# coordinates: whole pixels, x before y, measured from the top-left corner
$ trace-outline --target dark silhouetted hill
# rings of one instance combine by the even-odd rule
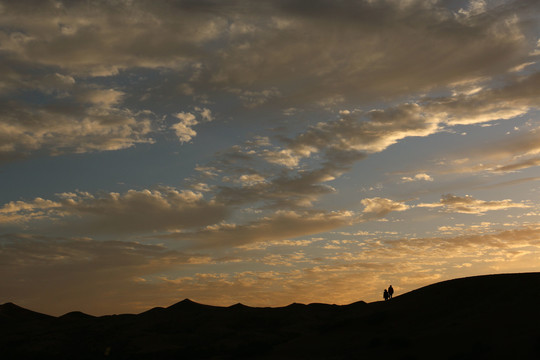
[[[23,308],[15,304],[8,302],[0,306],[0,323],[28,322],[35,321],[45,321],[54,319],[54,317],[33,311]]]
[[[361,301],[343,306],[320,304],[293,304],[279,308],[253,308],[239,303],[225,308],[200,304],[187,299],[166,308],[158,307],[136,315],[130,314],[95,317],[79,312],[72,312],[59,317],[53,317],[31,311],[10,303],[0,305],[0,357],[4,359],[295,359],[540,359],[540,273],[524,273],[480,276],[440,282],[396,297],[388,302],[365,303]]]

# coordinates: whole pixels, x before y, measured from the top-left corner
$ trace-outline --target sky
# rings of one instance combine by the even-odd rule
[[[259,0],[206,0],[0,1],[0,300],[57,316],[77,309],[93,315],[141,312],[156,306],[168,306],[185,298],[211,305],[283,306],[294,302],[343,304],[381,300],[383,290],[392,283],[397,295],[442,280],[483,274],[540,271],[540,3],[536,0]]]

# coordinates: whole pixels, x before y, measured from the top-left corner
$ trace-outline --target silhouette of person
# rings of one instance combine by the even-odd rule
[[[388,289],[388,294],[390,299],[392,298],[394,291],[393,287],[392,286],[391,284]]]
[[[385,288],[383,295],[385,301],[387,301],[389,298],[389,294],[387,290]]]

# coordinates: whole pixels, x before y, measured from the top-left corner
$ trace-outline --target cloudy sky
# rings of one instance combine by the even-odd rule
[[[213,305],[283,306],[293,302],[345,303],[379,300],[383,289],[392,283],[398,294],[444,279],[490,273],[540,271],[540,3],[536,0],[328,0],[14,1],[0,0],[0,299],[56,316],[77,309],[94,315],[142,311],[154,306],[167,306],[185,298]]]

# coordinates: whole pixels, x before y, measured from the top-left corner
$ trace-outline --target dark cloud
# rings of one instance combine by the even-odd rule
[[[412,1],[406,4],[396,1],[365,1],[349,2],[319,1],[307,3],[302,1],[220,2],[162,2],[136,1],[132,2],[52,3],[4,4],[2,21],[20,31],[4,32],[5,48],[23,60],[61,67],[76,73],[105,74],[131,67],[161,67],[182,68],[190,63],[201,62],[203,71],[200,80],[253,92],[287,89],[286,98],[321,100],[331,95],[340,95],[355,101],[412,92],[501,71],[527,55],[529,45],[522,35],[528,29],[518,21],[510,21],[515,16],[535,9],[534,4],[500,8],[474,16],[462,16],[438,2]]]
[[[277,87],[289,89],[288,99],[319,100],[338,95],[348,100],[357,102],[415,92],[481,76],[489,76],[504,70],[519,59],[527,56],[531,44],[524,39],[520,22],[509,21],[517,11],[508,9],[472,17],[461,17],[436,2],[409,2],[410,6],[391,1],[373,2],[342,2],[318,1],[312,7],[303,2],[280,5],[277,25],[267,23],[262,26],[254,20],[246,21],[253,27],[266,30],[243,35],[237,48],[232,47],[225,49],[226,59],[221,65],[220,72],[214,78],[216,82],[266,88],[277,83]]]

